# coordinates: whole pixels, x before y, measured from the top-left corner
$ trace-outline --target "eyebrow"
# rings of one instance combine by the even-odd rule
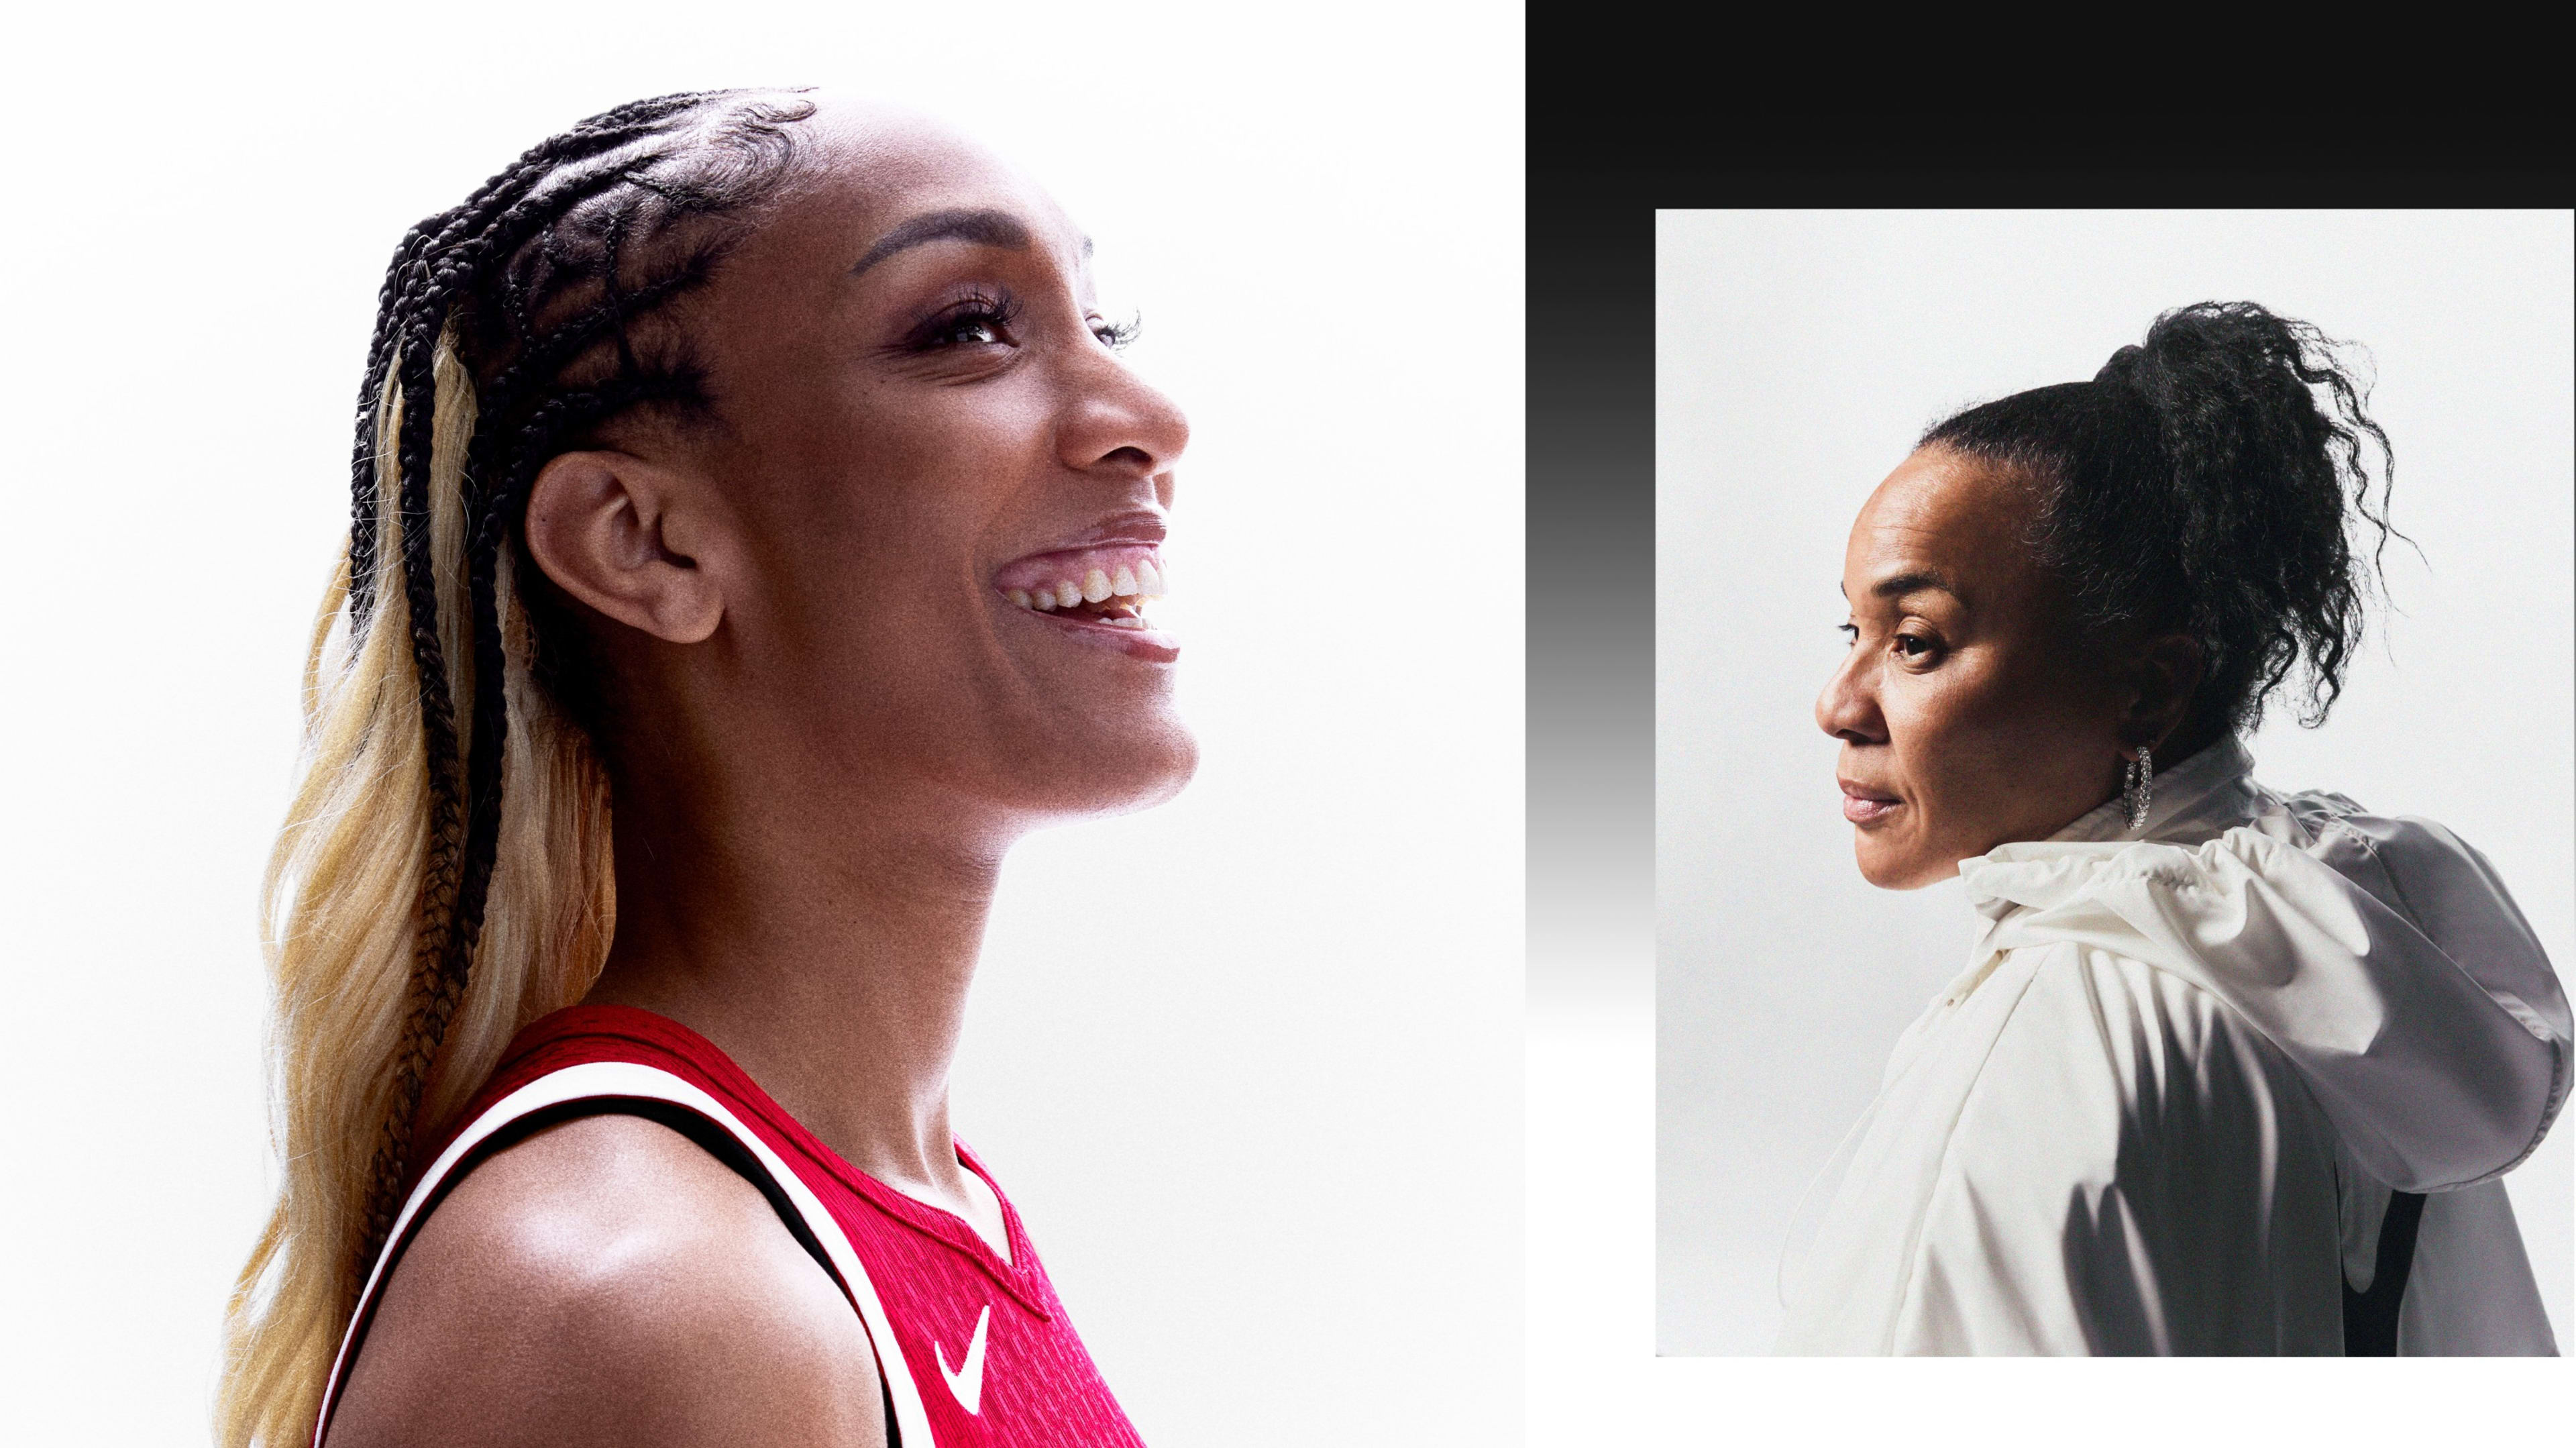
[[[1950,594],[1954,598],[1963,598],[1958,590],[1942,574],[1929,570],[1917,570],[1892,576],[1877,583],[1870,590],[1873,596],[1883,598],[1895,598],[1922,591],[1935,590]]]
[[[1918,591],[1933,590],[1945,592],[1964,603],[1964,596],[1941,575],[1931,570],[1918,570],[1893,576],[1874,585],[1869,592],[1875,597],[1888,598],[1900,597]],[[1838,584],[1838,590],[1848,598],[1848,589]]]
[[[963,240],[979,245],[1016,250],[1026,249],[1030,242],[1029,231],[1017,218],[994,209],[963,209],[931,212],[907,220],[884,234],[851,269],[849,275],[856,276],[901,251],[939,240]]]
[[[853,278],[901,251],[940,240],[963,240],[978,245],[1024,251],[1031,243],[1029,230],[1019,219],[1003,211],[987,208],[934,211],[902,222],[879,239],[848,272]],[[1087,259],[1093,254],[1093,241],[1087,235],[1081,238],[1082,255]]]

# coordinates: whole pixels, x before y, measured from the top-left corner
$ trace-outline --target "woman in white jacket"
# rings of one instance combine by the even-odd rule
[[[1959,873],[1982,921],[1966,968],[1899,1041],[1877,1098],[1810,1195],[1784,1271],[1784,1353],[2555,1353],[2500,1177],[2539,1145],[2569,1088],[2569,1006],[2546,957],[2488,861],[2435,823],[2375,816],[2338,794],[2279,795],[2254,782],[2240,738],[2285,693],[2321,723],[2358,637],[2367,576],[2352,533],[2387,538],[2385,473],[2374,497],[2362,442],[2387,443],[2324,337],[2246,302],[2169,312],[2089,382],[2042,388],[1970,409],[1934,427],[1862,509],[1845,558],[1853,651],[1819,700],[1866,879],[1908,889]]]

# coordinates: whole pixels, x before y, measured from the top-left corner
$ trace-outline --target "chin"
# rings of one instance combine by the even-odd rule
[[[1922,888],[1954,876],[1957,872],[1956,860],[1931,858],[1921,851],[1901,851],[1856,830],[1855,856],[1859,871],[1866,882],[1878,888],[1890,890],[1910,890]]]
[[[1065,819],[1129,813],[1164,803],[1178,794],[1195,773],[1200,752],[1194,734],[1167,712],[1148,728],[1123,730],[1116,735],[1058,748],[1044,764],[1044,779],[1030,780],[1030,812],[1042,818]]]
[[[1129,775],[1129,789],[1123,803],[1112,808],[1119,813],[1157,806],[1177,796],[1195,775],[1199,757],[1198,742],[1188,729],[1174,720],[1147,759],[1140,759]]]

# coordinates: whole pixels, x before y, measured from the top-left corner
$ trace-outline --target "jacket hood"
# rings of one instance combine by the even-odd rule
[[[2007,845],[1961,864],[1962,883],[1984,923],[1953,1000],[1974,989],[2005,951],[2064,942],[2102,949],[2181,976],[2218,997],[2281,1050],[2303,1077],[2360,1164],[2392,1189],[2422,1192],[2460,1187],[2508,1171],[2537,1147],[2569,1090],[2570,1008],[2543,949],[2487,860],[2434,822],[2374,817],[2338,794],[2276,795],[2251,781],[2251,758],[2229,738],[2156,779],[2157,799],[2144,828],[2128,839],[2116,800],[2050,840]]]

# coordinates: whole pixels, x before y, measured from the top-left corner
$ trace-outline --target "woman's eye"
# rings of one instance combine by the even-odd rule
[[[907,351],[924,352],[956,347],[1011,346],[1018,309],[1006,295],[969,295],[947,311],[926,321],[902,345]]]
[[[1918,658],[1930,654],[1935,647],[1931,640],[1920,636],[1900,634],[1895,637],[1895,646],[1900,654],[1909,658]]]
[[[997,345],[1005,341],[1004,319],[995,313],[980,311],[954,315],[938,325],[932,340],[945,345]]]
[[[1132,317],[1123,322],[1113,323],[1094,315],[1087,320],[1094,336],[1112,350],[1122,350],[1135,340],[1140,330],[1139,320]]]
[[[1838,631],[1845,635],[1847,645],[1856,645],[1859,635],[1859,631],[1856,625],[1848,622],[1835,626]]]

